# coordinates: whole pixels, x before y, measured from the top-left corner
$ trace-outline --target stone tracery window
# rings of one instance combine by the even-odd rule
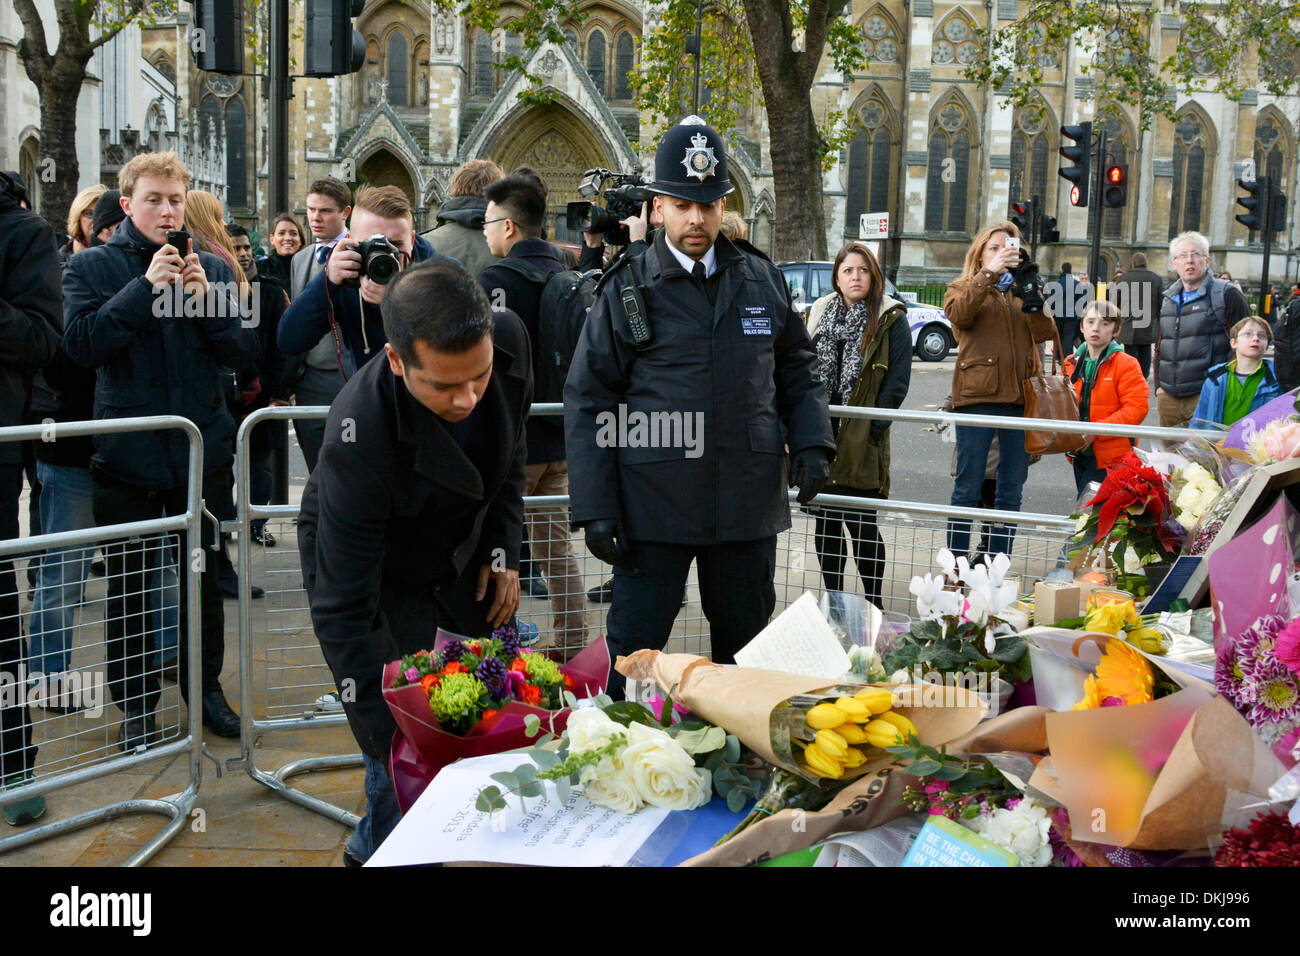
[[[1188,112],[1179,117],[1174,129],[1173,168],[1169,233],[1170,240],[1181,232],[1192,230],[1200,231],[1203,224],[1203,203],[1211,186],[1212,152],[1208,132],[1194,113]]]
[[[974,62],[979,57],[979,48],[976,40],[974,22],[963,12],[959,10],[951,14],[937,30],[938,36],[932,47],[932,63],[946,65],[956,63],[964,65]]]

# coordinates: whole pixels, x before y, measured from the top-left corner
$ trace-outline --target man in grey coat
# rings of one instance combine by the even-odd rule
[[[450,188],[450,197],[438,210],[436,227],[422,235],[438,253],[458,259],[472,276],[476,277],[486,268],[498,262],[489,248],[483,230],[487,201],[485,191],[488,185],[504,177],[502,171],[492,160],[476,159],[464,164],[453,176]]]

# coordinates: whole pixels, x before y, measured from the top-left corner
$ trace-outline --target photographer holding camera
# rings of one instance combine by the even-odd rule
[[[984,226],[966,253],[963,275],[949,285],[943,310],[952,323],[959,350],[951,388],[954,411],[964,414],[1024,416],[1023,382],[1042,370],[1036,343],[1055,340],[1055,322],[1044,313],[1043,286],[1036,264],[1019,248],[1020,233],[1014,223],[1003,221]],[[978,508],[991,441],[996,433],[1000,452],[996,489],[996,509],[1019,511],[1028,467],[1023,430],[957,426],[957,470],[951,500],[953,506]],[[949,549],[956,555],[968,554],[971,521],[949,518],[947,536]],[[989,532],[989,554],[1010,553],[1015,533],[1014,525],[993,526]]]
[[[604,248],[607,241],[618,250],[609,262],[609,269],[622,257],[642,255],[654,242],[654,230],[663,226],[663,218],[651,201],[651,194],[640,177],[633,175],[620,175],[598,167],[585,172],[578,191],[583,195],[596,195],[608,181],[616,184],[605,192],[606,207],[602,208],[592,201],[569,202],[567,210],[569,228],[583,230],[584,245],[576,267],[578,271],[605,270]]]
[[[391,280],[410,263],[442,258],[460,265],[459,261],[437,254],[427,240],[415,234],[411,206],[405,194],[396,186],[364,187],[356,193],[348,238],[340,239],[331,252],[324,269],[309,282],[282,316],[276,341],[282,354],[306,352],[333,330],[337,356],[342,367],[342,349],[347,349],[357,370],[372,358],[383,353],[386,340],[380,308]]]

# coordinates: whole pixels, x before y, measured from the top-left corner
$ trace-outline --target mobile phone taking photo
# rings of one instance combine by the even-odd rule
[[[166,233],[166,244],[174,246],[182,257],[188,256],[190,250],[189,246],[190,236],[185,230],[171,230]]]
[[[1020,250],[1020,239],[1017,237],[1008,237],[1006,241],[1006,248]]]

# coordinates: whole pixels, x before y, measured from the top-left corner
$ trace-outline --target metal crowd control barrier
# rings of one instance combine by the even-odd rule
[[[336,689],[312,631],[293,529],[298,506],[249,504],[249,432],[258,422],[274,419],[324,417],[327,407],[282,407],[258,410],[241,425],[237,440],[240,642],[242,756],[227,763],[232,768],[241,762],[251,777],[295,803],[353,827],[357,816],[285,783],[298,773],[360,766],[360,754],[308,757],[269,772],[255,766],[256,739],[262,734],[346,726],[344,715],[323,710],[317,700]],[[969,508],[915,501],[846,497],[822,494],[811,505],[874,519],[885,551],[880,584],[882,609],[910,613],[915,604],[908,588],[912,576],[932,571],[934,553],[945,545],[948,518],[1016,526],[1011,571],[1027,583],[1052,571],[1062,545],[1075,528],[1066,516]],[[518,619],[537,628],[537,645],[566,658],[603,632],[608,595],[600,592],[611,570],[587,552],[580,537],[568,529],[568,495],[549,493],[545,475],[525,502],[527,539],[532,559],[549,590],[548,597],[522,595]],[[835,406],[832,415],[924,424],[944,423],[1015,429],[1048,428],[1056,431],[1127,436],[1164,442],[1207,437],[1207,433],[1186,429],[1115,426],[948,413]],[[812,510],[794,507],[792,528],[779,536],[775,584],[778,612],[806,591],[824,591]],[[692,570],[667,649],[708,654],[708,627]],[[265,519],[278,547],[252,551],[252,522]],[[860,575],[847,572],[847,560],[843,590],[863,593]],[[531,414],[562,415],[560,404],[537,404]],[[256,581],[266,592],[255,613],[249,590]],[[264,564],[255,567],[255,552]]]
[[[18,693],[17,707],[1,701],[6,740],[14,740],[13,720],[29,721],[35,755],[17,756],[13,749],[3,754],[6,764],[18,762],[29,781],[0,791],[0,806],[55,792],[152,762],[184,755],[188,761],[188,784],[182,792],[158,799],[128,799],[0,838],[0,854],[130,814],[155,813],[169,817],[169,823],[126,861],[127,867],[145,863],[186,825],[200,788],[202,751],[201,708],[193,705],[182,723],[179,697],[160,685],[157,738],[119,755],[117,707],[104,708],[104,672],[125,671],[115,684],[120,703],[130,702],[133,689],[150,697],[147,680],[176,679],[175,666],[164,661],[169,635],[176,628],[189,649],[188,700],[201,700],[199,575],[185,572],[202,541],[202,435],[192,422],[177,415],[104,421],[0,428],[0,442],[58,439],[179,428],[189,441],[187,511],[180,515],[0,541],[0,560],[11,566],[0,573],[0,588],[12,582],[16,593],[0,595],[0,641],[20,651],[5,654],[0,670],[18,667],[0,693]],[[108,639],[113,603],[106,603],[98,621],[89,618],[104,598],[86,598],[86,569],[95,546],[122,547],[121,557],[109,563],[110,588],[119,592],[122,626],[128,626],[128,606],[136,606],[144,660],[131,661],[126,643]],[[65,598],[73,586],[82,585],[81,596],[61,609],[71,613],[71,622],[54,629],[39,628],[24,641],[22,601],[12,560],[23,553],[42,564],[33,597],[43,605],[41,621],[68,620],[49,616],[56,588]],[[169,559],[174,559],[186,582],[187,620],[167,625]],[[65,655],[70,666],[60,673],[56,691],[29,649],[39,640],[46,655]],[[178,555],[173,548],[180,534],[186,546]],[[86,695],[83,678],[98,677]],[[121,581],[112,580],[113,564],[121,568]],[[156,626],[146,627],[145,603]],[[29,677],[39,676],[41,683],[29,688]],[[38,720],[30,703],[46,712]]]
[[[359,823],[359,816],[287,783],[290,777],[305,773],[363,766],[361,753],[307,757],[268,771],[256,766],[256,749],[261,735],[348,727],[346,717],[329,696],[337,691],[313,632],[296,543],[297,505],[253,505],[250,501],[250,433],[259,422],[287,419],[321,419],[329,413],[326,406],[261,408],[243,420],[236,437],[237,513],[234,529],[238,531],[239,629],[241,756],[227,761],[228,770],[242,765],[251,778],[294,803],[353,828]],[[276,537],[276,547],[260,549],[261,566],[256,568],[252,548],[252,526],[255,521],[265,521],[264,530]],[[255,613],[251,593],[256,576],[265,592]],[[259,656],[265,666],[254,669]]]

